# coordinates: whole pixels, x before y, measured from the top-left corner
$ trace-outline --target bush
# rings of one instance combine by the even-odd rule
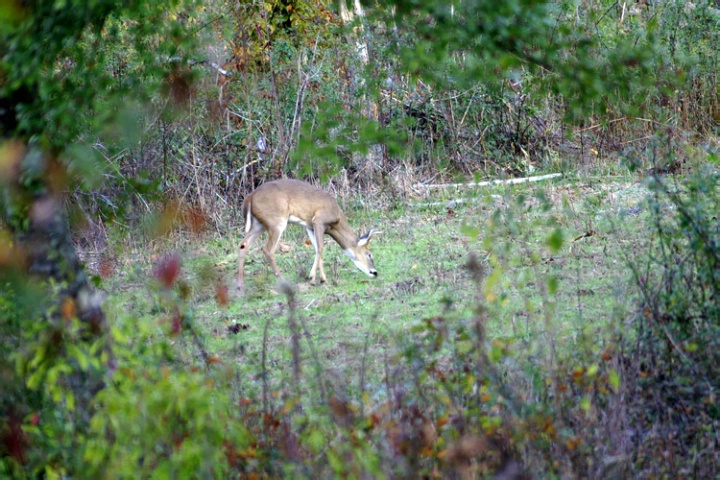
[[[717,401],[717,393],[720,386],[720,231],[717,214],[720,209],[717,171],[704,168],[681,182],[653,176],[649,183],[654,192],[649,201],[652,225],[656,233],[643,253],[630,260],[638,295],[638,310],[634,319],[632,335],[623,337],[625,374],[630,391],[628,402],[636,449],[634,453],[639,471],[648,476],[688,476],[698,478],[713,478],[718,475],[716,435],[720,426],[720,412]]]

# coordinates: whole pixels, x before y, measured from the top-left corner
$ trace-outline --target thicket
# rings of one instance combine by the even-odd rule
[[[714,134],[720,109],[717,93],[718,52],[717,11],[711,4],[586,2],[581,4],[506,2],[500,11],[490,2],[468,2],[451,14],[449,8],[421,4],[407,11],[377,6],[345,23],[329,4],[308,2],[254,4],[207,2],[195,24],[188,26],[205,46],[166,80],[165,93],[184,107],[179,112],[159,96],[148,109],[126,104],[122,119],[135,136],[119,148],[104,143],[94,154],[105,156],[118,182],[80,202],[91,213],[101,207],[103,219],[128,202],[105,202],[133,185],[127,196],[138,198],[158,188],[200,211],[218,227],[224,222],[216,212],[236,208],[245,192],[264,179],[288,175],[332,180],[338,189],[357,188],[406,195],[414,182],[434,181],[439,178],[521,176],[540,170],[592,172],[610,170],[630,153],[646,150],[657,132],[676,137],[671,144],[678,146],[668,165],[656,166],[666,172],[681,168],[687,157],[683,144],[696,145]],[[103,44],[119,82],[145,74],[126,41]]]
[[[186,2],[97,2],[11,2],[0,8],[2,122],[0,264],[0,379],[0,475],[15,477],[419,477],[714,477],[718,475],[718,256],[716,138],[720,114],[717,74],[720,14],[713,2],[465,2],[454,7],[436,2],[385,2],[352,11],[320,1]],[[156,269],[156,293],[168,312],[167,336],[160,338],[124,318],[108,326],[93,288],[103,280],[86,276],[73,253],[60,203],[69,198],[70,218],[87,239],[105,242],[104,226],[127,224],[128,232],[162,205],[148,229],[164,232],[169,217],[183,216],[190,231],[208,225],[224,231],[243,194],[263,180],[286,175],[332,181],[334,188],[406,196],[413,182],[459,177],[525,175],[535,171],[604,172],[623,161],[651,175],[653,236],[644,250],[628,254],[637,294],[636,309],[604,343],[574,357],[556,346],[549,326],[536,362],[525,362],[509,340],[486,338],[485,321],[503,305],[495,292],[505,267],[504,242],[539,226],[526,219],[523,201],[498,211],[483,236],[489,262],[471,257],[465,267],[478,285],[474,317],[443,316],[427,319],[387,361],[383,402],[368,397],[364,386],[332,385],[319,364],[292,363],[293,391],[274,392],[262,381],[269,375],[263,362],[258,385],[206,352],[196,336],[176,258],[168,258]],[[538,320],[551,324],[556,281],[536,270],[535,282],[544,300]],[[288,288],[289,323],[295,352],[308,336]],[[546,248],[562,247],[562,229],[551,226]],[[192,353],[189,360],[174,344],[179,338]],[[694,162],[701,152],[709,156],[708,166]],[[527,261],[536,266],[537,252],[528,251]],[[661,175],[683,173],[682,181]],[[221,289],[217,301],[229,301]]]

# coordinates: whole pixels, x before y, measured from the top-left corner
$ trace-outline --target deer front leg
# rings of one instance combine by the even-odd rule
[[[324,243],[323,238],[324,232],[324,228],[322,224],[316,224],[313,229],[308,228],[307,230],[316,252],[316,255],[310,275],[310,283],[314,285],[316,284],[317,277],[316,276],[318,268],[320,272],[320,283],[326,283],[327,281],[324,270],[322,259],[322,252]]]

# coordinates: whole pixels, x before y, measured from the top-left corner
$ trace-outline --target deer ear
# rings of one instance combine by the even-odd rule
[[[368,244],[374,234],[375,235],[382,233],[382,232],[372,229],[363,235],[362,235],[358,241],[358,246],[363,246]]]

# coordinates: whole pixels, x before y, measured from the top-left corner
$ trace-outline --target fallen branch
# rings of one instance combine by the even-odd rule
[[[478,182],[462,183],[440,184],[424,184],[420,183],[413,186],[416,188],[452,188],[475,187],[499,185],[511,185],[541,181],[556,178],[562,177],[563,173],[556,173],[531,177],[517,178],[501,180],[493,180]]]

